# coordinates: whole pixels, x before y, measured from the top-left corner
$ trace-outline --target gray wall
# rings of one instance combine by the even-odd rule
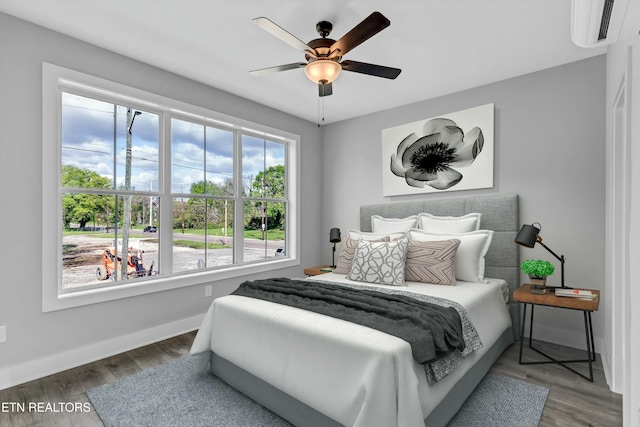
[[[605,190],[605,56],[594,58],[534,73],[465,91],[325,126],[323,130],[323,192],[322,196],[323,262],[330,263],[331,252],[326,235],[331,227],[338,227],[344,231],[350,228],[359,228],[359,205],[425,199],[458,197],[498,193],[516,193],[520,195],[520,214],[522,223],[541,222],[544,242],[557,253],[566,255],[566,281],[568,285],[604,291]],[[409,196],[383,197],[381,174],[381,129],[482,105],[495,103],[495,143],[494,188]],[[584,347],[583,317],[572,312],[541,308],[537,313],[536,327],[541,339]],[[556,265],[557,273],[550,281],[559,283],[559,263],[542,247],[520,250],[522,259],[547,259]],[[603,350],[599,340],[603,336],[604,315],[600,312],[593,315],[597,352]],[[603,305],[608,300],[603,294]]]
[[[42,256],[41,252],[42,122],[41,63],[45,61],[227,114],[301,135],[301,211],[301,267],[271,271],[270,275],[301,276],[303,267],[317,262],[320,257],[320,228],[320,212],[317,208],[320,195],[321,168],[317,160],[321,151],[321,133],[317,125],[127,58],[0,13],[0,158],[0,193],[3,197],[0,213],[0,325],[7,325],[7,342],[0,344],[0,386],[8,381],[11,367],[44,357],[54,359],[61,354],[73,355],[75,350],[92,354],[91,347],[99,346],[105,352],[115,351],[107,343],[122,345],[121,336],[134,336],[133,341],[154,340],[154,334],[146,331],[203,314],[213,299],[204,297],[204,285],[195,286],[105,303],[42,314],[41,307]],[[246,278],[214,282],[214,296],[227,294]],[[134,347],[145,342],[130,342]]]

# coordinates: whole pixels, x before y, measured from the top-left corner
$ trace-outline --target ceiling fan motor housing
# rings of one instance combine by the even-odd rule
[[[335,40],[328,38],[320,38],[309,41],[307,45],[312,48],[316,51],[319,57],[325,57],[329,56],[330,52],[330,48],[335,42]],[[305,53],[305,57],[307,61],[312,61],[316,59],[311,56]],[[334,60],[339,61],[342,56],[336,56],[330,59]]]

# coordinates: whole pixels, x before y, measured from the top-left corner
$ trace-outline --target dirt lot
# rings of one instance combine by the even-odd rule
[[[100,283],[96,277],[96,271],[101,262],[101,255],[107,247],[113,246],[113,241],[106,238],[93,237],[89,235],[73,235],[63,237],[63,289],[74,288],[80,286]],[[153,238],[135,238],[130,240],[130,246],[144,250],[143,258],[145,267],[148,267],[153,260],[157,265],[157,243],[153,243]]]
[[[95,237],[90,235],[73,235],[63,237],[63,263],[62,288],[66,289],[95,284],[104,283],[97,280],[96,271],[101,262],[101,255],[106,248],[113,245],[113,241],[106,238]],[[180,247],[173,247],[173,272],[194,270],[198,268],[198,260],[205,258],[205,251],[203,250]],[[144,251],[143,256],[144,266],[147,270],[153,261],[156,273],[158,265],[158,250],[157,237],[146,235],[130,239],[130,246]],[[233,262],[232,248],[208,250],[207,266],[228,265]],[[245,240],[245,260],[264,259],[264,242],[257,241],[255,245]],[[282,242],[269,242],[268,256],[273,256],[277,247],[282,246]]]

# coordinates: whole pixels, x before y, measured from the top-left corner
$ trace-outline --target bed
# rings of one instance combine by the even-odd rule
[[[452,372],[430,385],[424,367],[415,361],[409,344],[400,338],[358,324],[308,311],[238,295],[231,295],[216,299],[207,313],[190,351],[197,369],[209,369],[220,378],[295,425],[324,426],[350,425],[361,426],[443,426],[450,420],[503,351],[518,337],[519,325],[518,306],[509,300],[519,281],[519,248],[513,242],[519,226],[517,194],[362,206],[360,212],[360,231],[371,232],[371,215],[389,218],[401,218],[424,212],[442,216],[461,216],[471,213],[482,213],[481,229],[492,230],[492,243],[485,257],[485,280],[480,283],[459,281],[453,287],[410,281],[396,292],[411,292],[457,302],[463,307],[482,341],[482,347],[470,353]],[[314,281],[369,288],[381,286],[351,280],[343,274],[329,273],[309,279],[309,286],[315,286]]]

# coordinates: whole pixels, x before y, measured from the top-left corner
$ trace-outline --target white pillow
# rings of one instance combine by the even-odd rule
[[[387,218],[377,215],[371,215],[371,222],[372,232],[377,233],[392,233],[405,232],[411,228],[418,228],[418,216],[414,215],[404,218]]]
[[[433,233],[464,233],[479,230],[481,217],[481,213],[470,213],[459,217],[449,216],[438,216],[427,213],[422,213],[418,215],[418,228]]]
[[[350,280],[387,285],[400,286],[405,286],[405,263],[408,244],[408,238],[403,238],[390,242],[376,242],[360,240],[358,244],[351,269],[348,276]]]
[[[418,229],[412,229],[408,231],[408,238],[413,241],[439,241],[453,239],[457,239],[461,242],[455,257],[456,280],[479,283],[484,281],[485,260],[485,256],[490,246],[494,231],[492,230],[479,230],[466,233],[459,233],[439,234],[431,233]]]
[[[405,236],[405,232],[395,233],[381,233],[365,232],[357,230],[349,229],[347,232],[347,238],[355,240],[364,240],[369,241],[382,239],[388,236],[392,240],[401,238]]]

